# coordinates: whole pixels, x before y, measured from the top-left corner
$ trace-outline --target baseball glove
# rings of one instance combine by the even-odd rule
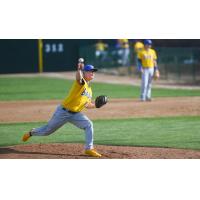
[[[99,96],[95,99],[95,104],[96,108],[99,108],[106,104],[108,101],[108,97],[103,95]]]
[[[154,79],[157,80],[160,78],[160,74],[159,70],[156,70],[154,74]]]

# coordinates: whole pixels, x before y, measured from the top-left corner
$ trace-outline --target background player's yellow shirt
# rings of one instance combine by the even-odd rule
[[[80,82],[76,81],[75,81],[69,93],[69,94],[64,100],[62,104],[63,107],[69,110],[74,112],[78,112],[82,111],[87,103],[91,102],[92,96],[92,91],[91,86],[90,88],[88,84],[85,80],[84,83],[86,84],[82,85],[78,83]]]
[[[102,42],[98,42],[96,45],[96,50],[103,51],[106,49],[107,45]]]
[[[119,42],[122,48],[127,48],[125,49],[129,48],[129,43],[128,39],[119,39]]]
[[[137,55],[138,58],[140,52],[141,51],[144,49],[144,44],[141,42],[136,42],[134,46],[134,50]]]
[[[140,52],[139,51],[138,57],[142,62],[142,67],[147,67],[151,68],[154,67],[154,60],[157,60],[157,56],[155,50],[151,49],[148,50],[148,51],[144,49]]]

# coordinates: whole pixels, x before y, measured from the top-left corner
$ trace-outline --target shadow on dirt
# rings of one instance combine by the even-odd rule
[[[0,155],[3,154],[23,154],[38,155],[43,155],[58,156],[75,156],[74,154],[70,154],[62,153],[64,154],[58,153],[60,154],[45,152],[38,152],[26,151],[22,151],[21,149],[21,151],[13,149],[8,147],[3,147],[5,148],[0,148]],[[79,154],[80,155],[75,155],[77,156],[84,157],[82,158],[86,157],[87,157],[87,156]]]

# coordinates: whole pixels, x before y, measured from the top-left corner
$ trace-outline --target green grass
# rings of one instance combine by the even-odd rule
[[[63,99],[67,94],[72,84],[72,81],[68,80],[53,78],[38,77],[34,78],[14,78],[8,77],[6,78],[0,77],[0,101],[3,100],[38,100],[59,99]],[[115,84],[92,83],[93,93],[93,97],[103,94],[107,95],[111,98],[138,98],[140,93],[140,88],[135,86]],[[169,97],[190,96],[200,96],[200,90],[166,89],[162,89],[155,88],[153,91],[153,97]]]
[[[53,78],[45,78],[37,77],[35,78],[0,78],[0,100],[28,100],[57,99],[63,98],[67,93],[72,82],[71,81]]]
[[[94,136],[95,140],[95,144],[129,146],[139,146],[160,147],[164,147],[192,149],[200,149],[200,116],[195,117],[174,117],[156,118],[134,119],[101,120],[94,121],[94,128],[95,132]],[[67,124],[53,134],[49,136],[45,137],[33,137],[25,144],[35,143],[84,143],[84,132],[73,126],[69,124]],[[21,137],[24,132],[31,129],[33,127],[37,127],[42,125],[45,123],[19,123],[15,124],[0,124],[0,146],[4,146],[20,144],[24,144],[21,141]]]

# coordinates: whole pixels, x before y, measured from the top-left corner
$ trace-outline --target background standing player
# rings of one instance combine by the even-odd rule
[[[150,101],[152,100],[151,95],[152,80],[154,75],[155,75],[155,78],[159,78],[159,72],[157,62],[157,56],[155,50],[151,48],[152,44],[152,41],[150,40],[144,40],[144,49],[139,52],[138,57],[138,68],[142,75],[141,87],[141,91],[140,100],[143,101]]]
[[[104,41],[103,43],[103,40],[98,40],[98,41],[95,45],[95,50],[96,48],[95,52],[95,56],[98,61],[103,62],[106,60],[107,56],[108,43],[107,45]]]
[[[90,85],[90,81],[94,79],[94,74],[97,70],[91,65],[85,65],[84,67],[83,59],[79,59],[76,75],[76,79],[68,95],[64,100],[60,106],[59,104],[56,110],[49,122],[45,125],[41,127],[33,129],[27,133],[25,133],[22,139],[25,143],[31,136],[46,136],[51,134],[55,132],[55,131],[66,123],[69,122],[73,124],[77,127],[85,130],[85,154],[95,157],[101,157],[101,155],[94,149],[93,144],[93,124],[81,111],[85,108],[91,109],[95,108],[99,108],[107,103],[107,96],[101,96],[96,98],[95,103],[92,103],[92,89]]]
[[[136,41],[134,45],[134,50],[137,55],[138,55],[140,51],[144,49],[144,44],[140,41]]]
[[[129,57],[130,51],[129,44],[129,40],[127,39],[118,39],[117,42],[117,47],[119,48],[118,50],[118,54],[120,57],[120,59],[118,61],[119,64],[122,64],[122,66],[127,66],[127,68],[130,64]]]

